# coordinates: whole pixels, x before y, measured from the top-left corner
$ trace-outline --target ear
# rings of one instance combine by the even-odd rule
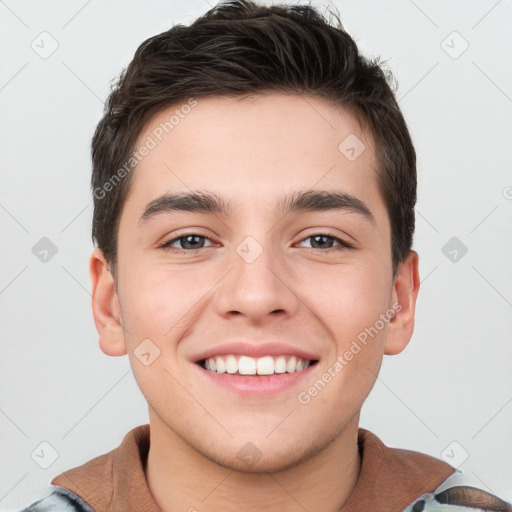
[[[419,258],[417,252],[411,250],[405,260],[399,265],[394,279],[391,303],[396,312],[393,318],[389,321],[387,337],[384,353],[388,355],[394,355],[399,353],[405,349],[411,338],[414,330],[415,311],[416,301],[420,284],[418,266]]]
[[[118,356],[127,354],[121,322],[121,314],[119,301],[114,281],[103,253],[100,249],[95,249],[92,254],[90,260],[90,273],[92,284],[92,309],[95,323],[99,336],[99,344],[102,351],[106,354],[112,356]]]

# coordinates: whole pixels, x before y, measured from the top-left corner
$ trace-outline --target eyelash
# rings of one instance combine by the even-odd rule
[[[172,239],[160,245],[159,248],[169,251],[174,251],[183,254],[194,254],[203,249],[205,249],[205,247],[194,249],[180,249],[170,246],[175,242],[188,237],[192,236],[206,239],[212,242],[214,242],[210,237],[196,233],[186,233]],[[326,232],[324,233],[315,233],[304,238],[299,242],[302,242],[311,238],[322,236],[333,239],[339,243],[339,246],[326,249],[321,249],[311,248],[312,250],[327,253],[349,249],[354,249],[353,245],[334,235],[333,233]]]

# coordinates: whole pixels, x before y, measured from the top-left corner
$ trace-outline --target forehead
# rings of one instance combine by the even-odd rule
[[[135,202],[138,209],[165,192],[190,192],[194,190],[208,190],[226,199],[237,208],[247,207],[255,202],[261,206],[272,206],[274,198],[296,190],[312,189],[341,191],[355,196],[366,202],[379,203],[376,173],[377,164],[372,136],[362,128],[357,118],[346,109],[326,100],[315,97],[273,93],[255,95],[248,97],[214,97],[182,102],[159,112],[147,124],[135,144],[135,151],[148,147],[135,169],[132,183],[125,204]],[[383,204],[374,204],[379,209]]]

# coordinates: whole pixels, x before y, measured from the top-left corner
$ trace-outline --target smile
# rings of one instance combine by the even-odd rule
[[[220,374],[225,373],[235,375],[252,375],[267,376],[276,374],[293,373],[301,372],[318,361],[304,359],[294,356],[288,356],[284,355],[274,356],[269,355],[257,358],[243,355],[241,356],[231,354],[210,357],[199,361],[200,366],[209,371]]]

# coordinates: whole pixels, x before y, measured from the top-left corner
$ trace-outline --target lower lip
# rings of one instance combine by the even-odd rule
[[[244,397],[264,397],[274,395],[292,388],[296,386],[308,376],[318,364],[317,362],[304,370],[292,373],[275,374],[270,376],[251,376],[212,372],[203,368],[200,364],[195,364],[201,373],[212,382],[240,395]]]

